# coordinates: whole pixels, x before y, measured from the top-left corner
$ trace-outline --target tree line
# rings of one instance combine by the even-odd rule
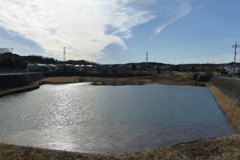
[[[62,64],[67,63],[65,64],[82,65],[96,65],[96,63],[87,61],[85,60],[69,60],[65,62],[57,60],[56,59],[42,56],[35,55],[21,56],[20,55],[9,52],[5,52],[7,53],[0,53],[0,66],[15,68],[26,68],[27,66],[27,64],[34,64],[38,63],[43,64]]]

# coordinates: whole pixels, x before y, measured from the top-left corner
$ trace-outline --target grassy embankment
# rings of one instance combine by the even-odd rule
[[[231,136],[227,137],[208,140],[194,141],[194,142],[175,145],[168,147],[157,149],[155,149],[143,152],[119,156],[115,155],[103,155],[91,154],[75,153],[62,151],[58,151],[43,149],[28,147],[24,147],[12,145],[0,144],[0,159],[3,160],[17,159],[21,160],[26,159],[33,159],[44,160],[48,159],[55,160],[59,159],[63,160],[78,159],[88,160],[93,159],[110,159],[119,159],[117,160],[127,159],[185,159],[239,159],[240,155],[240,105],[233,102],[230,98],[225,95],[218,89],[210,84],[208,86],[214,97],[221,108],[232,124],[235,128],[238,134]],[[73,81],[75,81],[77,77],[73,78]],[[67,79],[63,80],[61,81],[67,81]],[[44,80],[50,80],[49,78]],[[57,83],[62,83],[58,81]]]
[[[101,85],[130,85],[149,84],[156,83],[172,85],[194,85],[192,78],[193,73],[189,73],[171,72],[164,72],[160,75],[156,76],[133,77],[122,78],[102,77],[80,77],[76,76],[72,77],[52,77],[46,78],[40,81],[40,83],[45,84],[55,84],[64,83],[83,82],[93,82],[93,84],[96,85],[100,84]],[[95,82],[101,82],[99,83],[94,83]]]

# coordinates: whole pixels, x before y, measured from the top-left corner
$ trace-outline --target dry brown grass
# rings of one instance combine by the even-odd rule
[[[98,160],[109,160],[116,159],[115,156],[95,155],[91,154],[87,154],[70,152],[63,151],[49,150],[36,148],[30,147],[26,147],[11,145],[0,144],[0,160],[91,160],[95,159]]]
[[[207,159],[212,160],[238,160],[240,156],[240,135],[235,135],[233,136],[227,137],[211,140],[197,141],[175,145],[168,147],[150,150],[148,151],[136,153],[125,155],[110,155],[88,154],[71,152],[50,150],[28,147],[24,147],[12,145],[0,144],[0,160],[46,160],[107,160],[156,160],[160,159],[169,160],[183,160],[181,159],[189,160],[196,159],[203,160]]]
[[[216,101],[222,110],[229,120],[236,130],[240,133],[240,104],[237,103],[233,100],[224,94],[216,87],[211,84],[208,84],[208,87]]]
[[[103,77],[82,77],[78,76],[70,77],[53,77],[45,78],[39,82],[42,84],[47,84],[45,83],[54,84],[65,83],[84,82],[102,82],[102,84],[115,85],[123,85],[130,84],[128,85],[143,84],[150,84],[155,83],[171,85],[194,85],[194,83],[192,80],[192,73],[167,72],[165,72],[165,73],[159,76],[154,76],[134,77],[121,78]]]
[[[83,82],[115,82],[128,82],[130,83],[134,81],[143,81],[147,83],[149,83],[154,76],[150,77],[139,77],[121,78],[103,77],[85,77],[76,76],[72,77],[53,77],[45,78],[39,82],[44,84],[47,83],[53,84],[56,83],[66,83]]]
[[[45,78],[39,81],[40,84],[44,84],[48,83],[53,84],[68,83],[71,83],[78,82],[78,78],[77,76],[73,76],[71,77],[51,77]]]
[[[168,159],[181,160],[183,159],[188,160],[197,159],[201,160],[210,159],[210,160],[215,159],[239,159],[240,153],[240,138],[237,134],[236,136],[227,137],[219,139],[214,140],[198,141],[197,141],[175,145],[169,147],[151,150],[149,151],[122,156],[121,158],[126,159],[145,159],[143,160],[152,159]]]

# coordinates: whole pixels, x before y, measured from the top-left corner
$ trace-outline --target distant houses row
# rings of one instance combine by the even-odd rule
[[[129,63],[125,64],[105,64],[103,65],[95,63],[82,60],[75,61],[73,60],[66,61],[65,63],[60,61],[54,60],[53,58],[49,58],[40,56],[22,56],[12,53],[13,48],[0,48],[0,56],[2,56],[2,59],[0,59],[0,65],[7,66],[25,68],[27,63],[35,63],[33,64],[28,64],[26,70],[29,71],[38,71],[42,72],[49,71],[47,72],[70,71],[101,71],[108,72],[127,71],[131,70],[136,71],[156,71],[159,73],[162,71],[169,71],[192,72],[203,72],[213,74],[234,74],[232,73],[240,74],[240,63],[236,63],[234,66],[234,63],[216,64],[209,63],[205,64],[182,64],[176,65],[168,64],[153,62]],[[40,64],[42,63],[54,63],[52,64]]]
[[[27,71],[32,71],[30,72],[34,71],[45,72],[50,72],[67,71],[81,71],[86,70],[84,71],[92,70],[96,70],[97,67],[92,65],[80,65],[64,64],[56,64],[58,65],[54,64],[28,64],[26,70]]]
[[[99,65],[101,64],[95,65],[82,65],[64,64],[41,64],[37,63],[35,64],[28,64],[26,70],[27,71],[47,71],[51,72],[60,71],[95,71],[99,70],[103,71],[107,71],[111,70],[111,71],[138,70],[156,70],[158,69],[163,70],[167,70],[171,66],[167,64],[162,64],[154,65],[142,63],[136,64],[137,63],[121,64],[111,64]]]
[[[174,65],[159,63],[130,63],[126,64],[113,64],[99,65],[101,64],[95,65],[84,65],[62,64],[28,64],[26,70],[29,71],[39,71],[43,72],[46,71],[50,72],[67,71],[122,71],[133,70],[138,71],[142,70],[155,71],[161,72],[162,71],[174,71],[195,72],[205,72],[213,74],[232,74],[234,71],[234,67],[233,63],[227,64],[188,64]],[[236,74],[240,74],[240,64],[236,64],[235,67],[235,72]]]

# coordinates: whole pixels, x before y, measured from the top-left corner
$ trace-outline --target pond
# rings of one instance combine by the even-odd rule
[[[172,86],[168,85],[152,84],[136,86],[131,85],[121,86],[93,86],[88,83],[73,83],[75,84],[53,85],[43,85],[40,89],[29,92],[7,96],[0,99],[0,142],[21,145],[32,146],[44,148],[91,153],[118,154],[137,152],[158,147],[163,147],[178,143],[187,142],[194,140],[219,137],[236,133],[216,103],[207,87],[179,86]]]

